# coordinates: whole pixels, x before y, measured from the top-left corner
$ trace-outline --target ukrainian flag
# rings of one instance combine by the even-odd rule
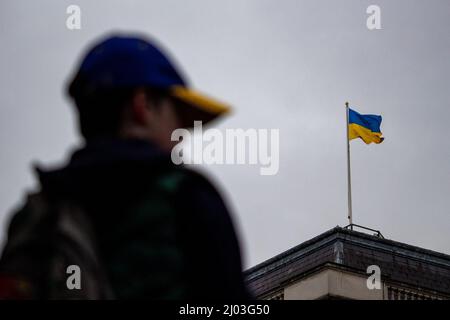
[[[384,139],[380,130],[380,126],[383,118],[379,115],[362,115],[355,111],[349,108],[348,123],[349,136],[349,140],[357,138],[361,138],[367,145],[373,142],[377,144],[381,143]]]

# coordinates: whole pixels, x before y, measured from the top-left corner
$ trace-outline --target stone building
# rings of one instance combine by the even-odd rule
[[[342,228],[338,227],[334,228],[249,269],[245,273],[247,283],[250,289],[258,299],[274,299],[281,300],[304,299],[368,299],[381,300],[450,299],[450,256],[445,254],[386,239],[378,232],[371,234],[355,231],[356,226]],[[362,229],[376,231],[371,229]]]

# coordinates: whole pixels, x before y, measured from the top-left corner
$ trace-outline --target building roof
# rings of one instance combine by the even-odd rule
[[[366,275],[368,265],[376,265],[380,267],[382,280],[394,285],[408,286],[418,289],[429,290],[445,296],[450,296],[450,255],[437,252],[368,234],[344,228],[338,226],[292,248],[245,271],[246,282],[257,297],[261,297],[281,289],[289,283],[297,280],[327,265]]]

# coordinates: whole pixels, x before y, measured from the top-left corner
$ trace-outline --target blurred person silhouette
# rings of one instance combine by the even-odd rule
[[[74,101],[79,118],[79,128],[85,142],[82,148],[74,152],[66,166],[52,170],[37,169],[41,190],[29,195],[25,204],[11,219],[7,241],[0,263],[0,298],[27,299],[130,299],[137,298],[160,299],[251,299],[243,280],[240,250],[232,219],[219,193],[205,177],[182,166],[176,166],[171,162],[170,152],[176,141],[171,141],[171,133],[178,128],[191,128],[195,119],[207,123],[224,114],[230,109],[227,105],[194,91],[162,50],[153,41],[137,36],[113,35],[94,45],[85,56],[68,87],[68,93]]]

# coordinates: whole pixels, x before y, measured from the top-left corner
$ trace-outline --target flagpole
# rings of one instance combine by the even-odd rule
[[[351,177],[350,154],[349,133],[349,103],[347,102],[345,103],[346,107],[346,122],[347,142],[347,169],[348,191],[348,215],[349,223],[351,230],[353,230],[352,209],[351,185]]]

